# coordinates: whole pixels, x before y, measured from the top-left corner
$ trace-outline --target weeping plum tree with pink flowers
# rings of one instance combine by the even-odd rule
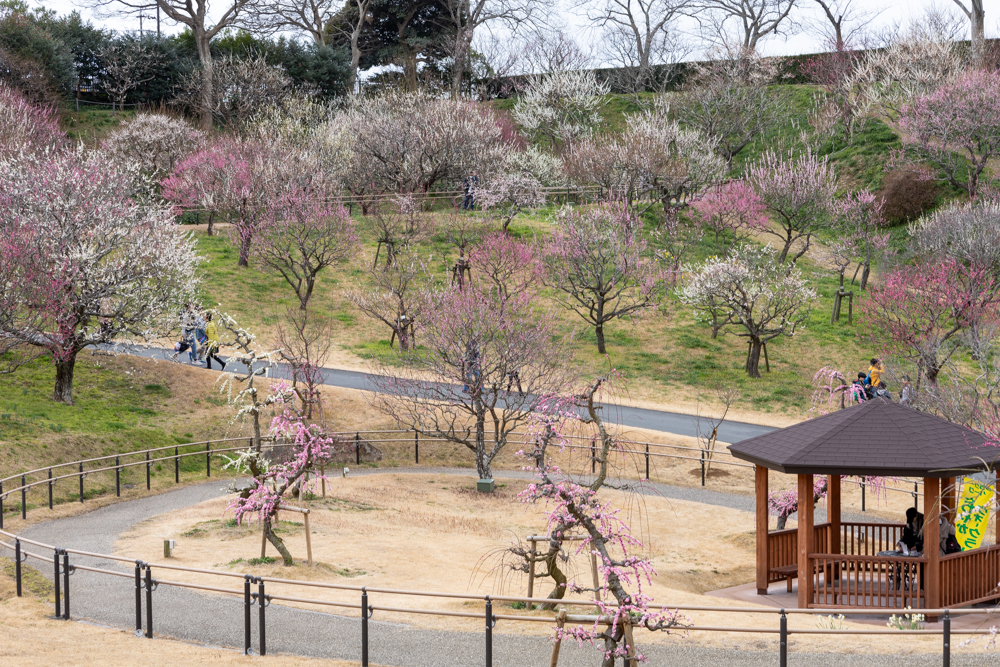
[[[247,449],[239,451],[224,467],[251,476],[249,487],[241,489],[230,488],[239,495],[228,504],[239,523],[256,519],[261,523],[265,537],[281,555],[285,565],[293,565],[293,560],[288,548],[272,528],[283,497],[292,487],[301,486],[305,475],[326,464],[336,455],[347,451],[349,446],[335,436],[325,434],[319,426],[310,423],[305,415],[310,410],[312,397],[304,397],[285,382],[273,383],[265,394],[257,382],[273,367],[277,353],[261,349],[256,343],[256,337],[226,313],[216,312],[216,319],[227,343],[235,349],[227,365],[232,369],[223,376],[220,391],[227,395],[230,405],[237,409],[233,420],[249,420],[252,431],[251,444]],[[277,447],[265,452],[261,422],[265,409],[279,407],[281,411],[271,422],[268,433]],[[278,456],[279,448],[287,451]]]
[[[63,149],[70,143],[64,132],[60,129],[58,116],[54,108],[34,105],[18,90],[0,83],[0,156],[13,156],[22,152],[32,153]]]
[[[642,235],[643,223],[626,203],[615,202],[581,211],[570,211],[559,220],[545,249],[545,283],[557,291],[557,298],[564,307],[573,311],[594,328],[599,354],[607,354],[604,327],[613,320],[636,316],[656,305],[663,278]]]
[[[647,659],[638,650],[633,637],[633,628],[668,632],[686,623],[678,612],[654,607],[652,598],[643,591],[656,574],[651,561],[633,553],[643,545],[632,533],[620,510],[600,498],[594,487],[574,483],[548,458],[547,447],[566,444],[560,432],[566,420],[574,418],[571,410],[559,407],[559,401],[550,401],[540,407],[548,412],[537,416],[533,424],[535,447],[531,453],[538,481],[531,483],[519,496],[524,503],[548,504],[547,531],[558,538],[570,531],[582,531],[585,539],[578,544],[577,552],[596,555],[600,584],[596,587],[583,587],[573,583],[566,585],[575,592],[586,593],[597,605],[600,619],[591,626],[557,627],[555,631],[555,640],[573,639],[580,643],[599,644],[602,650],[601,667],[613,667],[619,659],[642,662]]]

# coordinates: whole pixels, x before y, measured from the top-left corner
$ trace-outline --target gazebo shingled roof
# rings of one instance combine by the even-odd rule
[[[946,478],[965,472],[983,471],[984,462],[991,467],[1000,450],[989,445],[984,435],[940,418],[881,398],[875,399],[731,445],[729,449],[733,456],[783,473],[796,474],[909,476]]]

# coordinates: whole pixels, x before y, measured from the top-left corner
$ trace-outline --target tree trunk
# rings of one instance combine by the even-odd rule
[[[315,283],[315,276],[306,277],[306,289],[304,294],[300,295],[300,310],[307,310],[309,300],[314,289]]]
[[[491,462],[488,457],[486,452],[485,433],[485,409],[477,398],[476,403],[476,466],[479,479],[492,479]],[[477,385],[470,386],[471,391],[478,391]]]
[[[209,211],[209,216],[207,226],[207,236],[214,236],[214,220],[215,210]]]
[[[471,40],[466,37],[466,33],[470,32],[468,25],[458,30],[455,39],[455,47],[453,55],[453,66],[451,90],[452,98],[457,100],[461,98],[462,92],[462,87],[467,57]]]
[[[281,556],[285,566],[292,566],[294,563],[292,556],[284,543],[278,535],[273,530],[269,519],[267,519],[264,524],[263,528],[265,532],[267,539],[275,548]]]
[[[247,235],[241,238],[238,262],[238,267],[249,267],[249,258],[251,242],[249,235]]]
[[[195,29],[194,34],[200,62],[202,67],[202,81],[200,119],[200,126],[203,132],[211,132],[213,125],[212,103],[214,95],[213,91],[212,60],[208,36],[201,30]]]
[[[558,562],[559,550],[550,550],[545,562],[549,573],[555,583],[555,587],[547,597],[552,600],[563,600],[566,590],[567,577],[558,566]],[[554,610],[556,606],[556,602],[543,604],[541,608],[548,611]]]
[[[746,370],[750,378],[760,378],[761,376],[759,369],[759,362],[762,349],[762,341],[758,338],[754,337],[750,339],[750,348],[746,366]]]
[[[597,342],[598,350],[601,355],[607,354],[605,340],[603,324],[599,324],[595,326],[595,334]]]
[[[68,355],[66,359],[56,361],[56,374],[53,399],[71,406],[73,404],[72,395],[74,370],[77,352],[73,351]]]
[[[870,274],[870,265],[867,261],[863,267],[860,283],[860,290],[864,291],[866,288]]]
[[[777,525],[776,530],[780,531],[785,529],[788,516],[789,515],[779,514],[777,518]]]
[[[351,56],[350,71],[347,83],[347,91],[348,95],[353,94],[357,83],[357,79],[361,55],[361,51],[358,45],[361,32],[361,27],[364,17],[359,17],[359,22],[354,31],[352,32],[350,45],[351,49]]]
[[[985,67],[985,35],[984,31],[985,15],[983,4],[983,0],[970,0],[971,10],[969,14],[971,22],[971,34],[972,56],[973,62],[980,67]]]

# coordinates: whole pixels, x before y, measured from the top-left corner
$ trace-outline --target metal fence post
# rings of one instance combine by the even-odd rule
[[[918,509],[918,483],[914,482],[913,500],[914,502],[914,509]]]
[[[3,516],[3,498],[4,500],[3,487],[2,482],[0,482],[0,529],[4,529]]]
[[[83,464],[82,461],[79,465],[79,500],[82,504],[84,501],[84,483]]]
[[[151,569],[147,564],[145,571],[146,608],[146,631],[145,635],[148,639],[153,637],[152,593],[153,589],[153,585],[151,573]]]
[[[950,650],[951,628],[951,621],[949,611],[946,609],[944,613],[943,620],[943,667],[950,667]]]
[[[784,609],[780,609],[780,616],[779,649],[779,667],[787,667],[788,632],[787,627],[787,617]]]
[[[415,431],[414,435],[415,455],[415,464],[419,464],[419,432]]]
[[[179,448],[175,446],[175,455],[174,459],[175,475],[175,483],[179,483]]]
[[[245,575],[244,584],[244,655],[253,655],[251,644],[251,581],[252,577],[249,575]]]
[[[649,444],[645,444],[645,479],[649,481],[650,475],[650,463],[649,448]]]
[[[149,450],[146,450],[146,483],[147,491],[151,490],[151,471],[150,454]]]
[[[209,477],[211,476],[210,458],[211,456],[211,444],[206,442],[206,476]]]
[[[53,508],[53,489],[54,483],[52,480],[52,468],[48,468],[48,505],[50,510],[54,509]]]
[[[115,479],[116,477],[116,497],[120,497],[120,461],[118,456],[116,456]]]
[[[63,607],[63,620],[70,620],[70,589],[69,578],[72,570],[69,561],[69,554],[64,549],[62,553],[63,559],[63,589],[64,602]]]
[[[54,587],[55,613],[55,617],[57,618],[61,617],[61,586],[60,575],[59,550],[57,547],[54,551],[53,563],[54,561],[54,577],[53,581]]]
[[[701,484],[703,487],[706,486],[706,480],[705,457],[705,453],[703,449],[700,454],[701,476]]]
[[[19,539],[15,537],[15,567],[16,589],[16,593],[17,597],[22,597],[22,592],[21,547]]]
[[[485,596],[486,606],[485,614],[486,628],[486,667],[492,667],[493,661],[493,636],[492,632],[496,622],[492,612],[492,602],[489,596]]]
[[[865,504],[866,497],[865,493],[866,487],[864,479],[862,477],[861,484],[861,511],[865,513],[866,506],[865,508],[866,502]]]
[[[258,594],[259,616],[259,653],[262,657],[266,655],[266,627],[265,610],[268,605],[267,599],[265,594],[264,579],[258,577]]]
[[[141,560],[136,560],[134,573],[135,579],[135,636],[138,637],[142,636],[142,597],[141,593],[142,589],[142,568],[143,564]]]
[[[355,442],[356,458],[356,465],[360,465],[361,461],[360,442],[360,438],[359,433],[356,432]]]
[[[592,439],[591,448],[591,470],[592,474],[596,474],[596,447],[594,442]]]
[[[22,519],[26,521],[26,492],[27,490],[25,486],[26,484],[26,480],[25,475],[21,475],[21,507]]]
[[[369,632],[368,621],[371,616],[366,588],[362,586],[361,618],[362,616],[362,667],[368,667],[369,663]]]

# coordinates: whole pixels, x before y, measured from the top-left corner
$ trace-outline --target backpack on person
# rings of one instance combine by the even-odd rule
[[[950,535],[946,538],[945,545],[945,555],[950,554],[962,552],[961,546],[954,535]]]

